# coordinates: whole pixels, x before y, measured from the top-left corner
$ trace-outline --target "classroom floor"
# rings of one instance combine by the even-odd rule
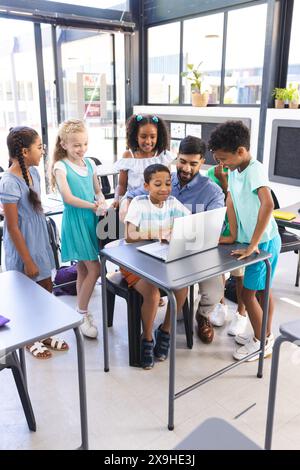
[[[98,285],[92,298],[91,309],[96,318],[100,333],[98,340],[85,340],[89,435],[90,449],[172,449],[196,427],[208,417],[217,417],[225,419],[259,445],[263,446],[264,438],[269,378],[271,359],[265,359],[265,371],[263,379],[256,378],[257,362],[244,364],[175,401],[175,430],[170,432],[167,428],[168,363],[156,363],[153,370],[146,371],[128,366],[126,303],[119,297],[116,302],[114,327],[109,331],[110,355],[110,373],[104,373],[103,366],[101,315],[101,289]],[[80,431],[75,342],[73,332],[68,332],[63,337],[69,342],[70,352],[55,352],[50,360],[36,360],[26,353],[29,389],[37,423],[37,433],[32,433],[28,429],[11,372],[7,370],[0,372],[1,402],[0,427],[0,449],[75,449],[80,443]],[[273,442],[273,449],[300,449],[300,401],[299,397],[300,375],[300,349],[286,342],[282,347]],[[184,388],[199,379],[229,364],[232,360],[231,353],[235,346],[234,339],[227,335],[227,325],[215,329],[215,339],[211,345],[203,345],[195,334],[194,350],[187,350],[182,320],[178,322],[176,369],[176,389]],[[273,288],[276,304],[274,332],[277,336],[279,323],[300,319],[300,288],[294,287],[297,257],[294,253],[287,253],[280,256]],[[59,298],[73,307],[76,301],[74,297],[65,296]],[[161,308],[156,321],[158,325],[165,309]],[[228,303],[232,315],[235,304]]]

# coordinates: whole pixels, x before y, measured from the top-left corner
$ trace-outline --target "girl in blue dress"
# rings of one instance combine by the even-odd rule
[[[63,262],[77,260],[77,286],[78,312],[84,314],[84,321],[80,328],[83,334],[91,338],[96,338],[98,333],[97,328],[94,324],[92,314],[88,312],[88,305],[97,280],[100,275],[100,265],[98,257],[99,248],[96,233],[96,227],[98,220],[96,213],[99,208],[104,206],[105,202],[96,173],[96,167],[93,161],[84,157],[87,150],[88,138],[87,131],[83,122],[79,120],[72,119],[64,122],[60,125],[55,147],[52,176],[52,183],[57,185],[63,199],[64,205],[62,224],[62,249],[61,256]]]
[[[0,199],[3,206],[5,218],[3,240],[5,252],[5,264],[6,270],[14,270],[24,273],[50,292],[52,292],[51,270],[55,267],[53,253],[50,245],[45,216],[43,213],[40,198],[40,179],[39,174],[35,166],[38,166],[43,153],[43,146],[41,140],[36,130],[24,126],[11,129],[7,138],[7,143],[10,160],[10,168],[3,174],[0,184]],[[41,342],[26,346],[35,358],[46,359],[52,355],[46,345],[56,350],[68,350],[67,342],[53,338],[48,338]]]

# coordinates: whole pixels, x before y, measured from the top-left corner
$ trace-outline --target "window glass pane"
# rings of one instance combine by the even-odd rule
[[[225,88],[224,103],[233,104],[259,104],[261,100],[262,70],[263,66],[267,7],[266,3],[252,7],[234,10],[228,13],[227,42],[226,53]]]
[[[51,2],[54,1],[59,3],[63,3],[76,5],[90,7],[105,9],[125,10],[128,11],[129,9],[129,0],[124,1],[120,0],[66,0],[47,0]]]
[[[288,71],[287,84],[292,83],[294,87],[298,87],[299,92],[300,90],[300,50],[299,46],[300,42],[300,30],[299,26],[300,12],[300,0],[294,0],[293,18],[292,25],[290,44],[289,59]]]
[[[179,61],[180,39],[180,24],[178,22],[170,24],[154,27],[148,29],[148,103],[165,103],[178,104],[179,100]]]
[[[76,118],[85,120],[88,126],[89,138],[88,155],[97,158],[103,163],[110,163],[114,162],[113,141],[113,98],[112,94],[113,80],[112,39],[111,34],[90,32],[83,30],[68,30],[58,28],[57,41],[58,52],[61,57],[61,68],[60,85],[62,90],[61,105],[62,119]]]
[[[201,61],[200,71],[203,72],[203,79],[201,88],[201,92],[210,91],[209,103],[218,103],[220,99],[219,93],[220,91],[220,82],[222,53],[223,31],[223,23],[224,15],[221,13],[184,21],[183,50],[183,70],[186,71],[187,64],[194,64],[196,67]],[[184,78],[183,81],[183,95],[184,103],[191,103],[191,82]]]
[[[6,143],[7,135],[10,127],[21,125],[29,126],[35,129],[41,134],[40,125],[40,111],[35,50],[34,39],[34,29],[32,23],[25,21],[2,19],[0,17],[0,59],[1,63],[0,70],[0,146],[1,150],[0,155],[0,166],[6,169],[8,165],[8,155]]]

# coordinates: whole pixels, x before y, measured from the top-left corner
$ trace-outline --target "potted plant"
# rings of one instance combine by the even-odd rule
[[[285,101],[288,100],[287,89],[285,88],[274,88],[272,95],[275,99],[275,108],[284,108],[285,104]]]
[[[287,89],[287,99],[289,103],[289,108],[296,109],[298,108],[299,102],[299,96],[298,85],[294,86],[292,85],[294,84],[290,83]]]
[[[207,106],[209,97],[208,91],[203,90],[203,82],[204,74],[200,71],[200,67],[202,63],[201,61],[198,66],[194,66],[194,64],[187,64],[187,71],[181,73],[181,76],[184,77],[191,82],[192,102],[192,106]]]

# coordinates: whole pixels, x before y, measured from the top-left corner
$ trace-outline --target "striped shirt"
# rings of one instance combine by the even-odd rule
[[[175,198],[170,195],[161,208],[151,203],[149,195],[142,195],[134,198],[131,203],[124,221],[129,222],[138,228],[142,238],[157,239],[161,238],[163,234],[167,234],[171,232],[175,218],[184,216],[190,214],[189,210]]]

